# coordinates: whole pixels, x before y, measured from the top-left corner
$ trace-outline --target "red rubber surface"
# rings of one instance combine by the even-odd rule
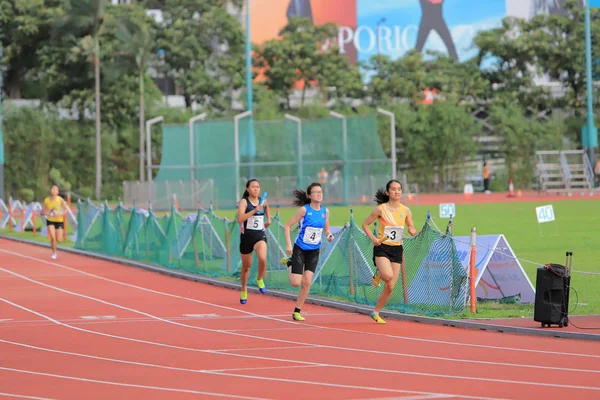
[[[476,331],[389,320],[387,325],[377,325],[366,316],[310,305],[304,306],[305,323],[292,322],[293,302],[250,292],[247,305],[239,305],[238,292],[166,276],[134,268],[61,252],[57,261],[49,259],[49,249],[0,240],[0,393],[41,398],[79,399],[134,398],[154,399],[205,398],[335,399],[534,398],[598,398],[600,394],[600,343]],[[81,318],[105,316],[101,319]]]

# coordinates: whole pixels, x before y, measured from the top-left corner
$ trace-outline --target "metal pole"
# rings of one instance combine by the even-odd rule
[[[202,120],[206,119],[206,112],[201,114],[193,117],[189,119],[189,145],[190,167],[190,180],[192,183],[195,179],[195,170],[194,172],[195,164],[195,146],[193,129],[195,121]]]
[[[587,150],[590,162],[593,166],[595,162],[594,148],[598,146],[598,131],[594,124],[592,83],[593,79],[592,74],[592,55],[590,9],[590,0],[586,1],[585,14],[585,40],[586,62],[587,106],[587,120],[586,124],[582,129],[582,147]]]
[[[234,143],[235,163],[235,167],[236,171],[235,176],[235,187],[236,199],[240,199],[240,162],[239,139],[239,120],[245,117],[252,115],[252,111],[248,110],[235,116],[234,119]]]
[[[3,66],[2,62],[3,54],[3,48],[0,42],[0,199],[4,199],[4,153],[3,130],[3,122],[2,103],[3,99],[2,95],[3,85]]]
[[[391,133],[390,131],[391,149],[392,173],[392,179],[397,179],[397,165],[396,142],[396,138],[395,117],[395,113],[385,110],[381,108],[377,108],[377,112],[390,117],[390,125]]]
[[[253,98],[252,75],[251,41],[250,20],[250,0],[246,0],[246,40],[245,44],[246,72],[247,100],[247,110],[251,112],[253,111]],[[254,154],[255,150],[253,145],[254,143],[254,138],[253,119],[251,114],[249,124],[249,133],[247,145],[251,163],[254,161]],[[250,164],[249,171],[250,176],[254,177],[254,166]]]
[[[302,187],[303,171],[303,166],[302,143],[302,121],[300,118],[293,116],[289,114],[285,114],[283,117],[290,120],[296,122],[297,126],[297,140],[298,162],[297,183],[297,187]]]
[[[348,186],[349,176],[347,156],[348,151],[347,146],[347,120],[345,116],[336,112],[330,111],[329,115],[333,116],[333,117],[341,119],[343,124],[343,159],[344,163],[343,170],[343,196],[342,203],[345,204],[347,203],[348,195]]]
[[[152,176],[152,164],[151,141],[151,126],[159,122],[163,121],[164,117],[163,116],[159,116],[147,121],[146,122],[146,148],[147,170],[147,181],[151,183],[153,179]]]

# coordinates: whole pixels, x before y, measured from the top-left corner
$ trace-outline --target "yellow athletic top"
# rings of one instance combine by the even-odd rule
[[[393,246],[398,246],[402,245],[402,237],[405,225],[406,225],[407,211],[408,209],[405,205],[401,204],[396,211],[392,212],[389,207],[387,202],[378,206],[381,212],[381,216],[378,217],[379,227],[378,240],[381,240],[386,234],[389,238],[382,244]]]
[[[63,205],[65,202],[63,198],[59,196],[56,196],[55,200],[51,200],[50,197],[45,198],[44,205],[50,212],[54,211],[59,214],[63,208]],[[46,217],[47,220],[51,222],[64,222],[64,215],[51,216],[49,213]]]

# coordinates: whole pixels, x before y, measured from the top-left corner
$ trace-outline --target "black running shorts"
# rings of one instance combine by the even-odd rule
[[[302,275],[304,271],[308,271],[315,272],[319,261],[320,250],[304,250],[300,248],[297,244],[294,244],[293,253],[291,259],[292,266],[291,267],[291,273],[296,274]]]
[[[267,242],[266,235],[264,231],[257,231],[256,233],[252,232],[253,233],[247,232],[240,235],[240,254],[249,254],[253,252],[255,244],[261,241]]]
[[[393,246],[382,244],[378,246],[374,246],[373,255],[373,262],[376,266],[375,259],[377,257],[384,257],[391,261],[389,262],[401,264],[403,257],[403,245],[397,246]]]
[[[56,230],[57,229],[64,229],[64,224],[63,222],[59,222],[47,221],[46,220],[48,228],[50,226],[54,226]]]

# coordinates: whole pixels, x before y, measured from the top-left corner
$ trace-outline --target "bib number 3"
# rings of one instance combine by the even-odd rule
[[[320,228],[306,227],[305,232],[303,238],[303,242],[310,244],[315,245],[321,242],[322,230],[322,228]]]
[[[390,238],[385,242],[399,243],[401,242],[404,228],[403,226],[386,226],[384,229],[384,234]]]
[[[256,216],[256,215],[249,218],[248,217],[247,224],[247,229],[252,230],[264,230],[264,216],[262,215]]]

